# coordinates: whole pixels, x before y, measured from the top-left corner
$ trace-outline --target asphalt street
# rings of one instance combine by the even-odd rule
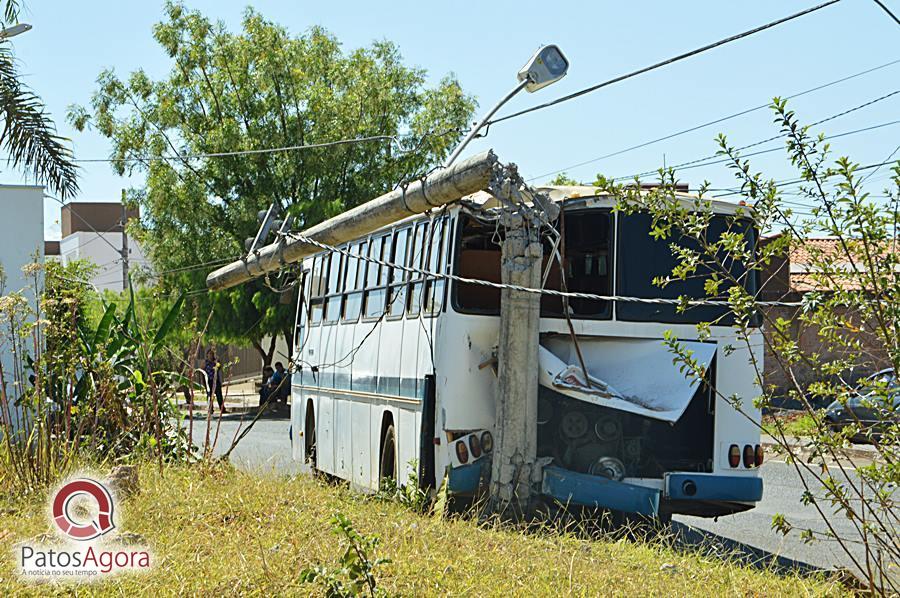
[[[795,532],[786,537],[771,528],[772,516],[781,513],[797,528],[825,532],[827,527],[813,506],[802,504],[803,481],[792,466],[782,462],[771,461],[764,464],[761,471],[764,481],[764,497],[755,509],[735,515],[721,517],[717,520],[683,516],[675,516],[673,526],[685,544],[699,544],[736,555],[750,563],[766,566],[774,561],[778,565],[808,569],[854,568],[851,560],[833,540],[816,541],[810,544],[804,543]],[[234,464],[246,470],[291,473],[302,471],[303,467],[291,460],[289,445],[289,420],[285,417],[265,417],[260,419],[240,442],[229,457]],[[245,427],[251,416],[232,416],[223,419],[219,425],[219,436],[214,452],[220,456],[227,450],[236,434]],[[829,520],[839,535],[854,537],[855,529],[845,517],[835,515]],[[194,442],[201,446],[205,435],[205,420],[194,420]],[[850,543],[851,551],[860,556],[862,548]],[[822,490],[810,486],[816,496],[823,496]],[[813,479],[807,473],[803,478],[812,485]]]

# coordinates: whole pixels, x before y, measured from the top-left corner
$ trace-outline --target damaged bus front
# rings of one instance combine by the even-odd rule
[[[672,303],[572,298],[566,308],[561,298],[544,294],[541,301],[537,427],[537,458],[542,467],[540,490],[555,501],[666,518],[674,513],[712,517],[751,509],[762,497],[759,411],[751,402],[757,394],[754,363],[761,364],[761,332],[755,328],[749,343],[738,339],[727,307],[705,305],[680,311]],[[613,199],[595,195],[589,188],[555,188],[549,194],[563,209],[560,221],[562,265],[550,245],[544,248],[544,287],[611,297],[661,298],[704,297],[705,273],[659,288],[653,279],[670,275],[675,264],[670,244],[691,245],[689,240],[656,240],[650,235],[651,221],[649,214],[615,212]],[[437,418],[449,441],[443,449],[452,492],[472,493],[489,473],[489,451],[470,447],[473,438],[481,443],[494,428],[494,400],[498,383],[490,367],[499,327],[500,290],[457,282],[452,287],[449,308],[435,338]],[[483,205],[462,208],[457,217],[453,266],[459,277],[500,281],[499,229]],[[713,202],[714,216],[708,238],[739,229],[752,247],[756,239],[755,228],[731,203]],[[702,377],[686,373],[664,341],[667,330],[702,371]],[[727,263],[731,274],[753,292],[758,282],[740,263]],[[697,323],[710,322],[710,336],[698,339]]]

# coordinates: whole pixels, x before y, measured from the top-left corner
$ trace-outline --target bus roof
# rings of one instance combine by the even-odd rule
[[[549,186],[536,187],[538,191],[545,193],[555,202],[570,204],[582,204],[586,207],[613,207],[616,203],[616,198],[608,193],[599,191],[596,187],[581,185]],[[710,202],[711,208],[714,213],[731,215],[740,212],[752,218],[752,208],[737,203],[715,199],[706,198],[702,200]],[[463,200],[488,209],[501,206],[499,201],[487,192],[482,191],[463,198]],[[697,194],[678,191],[673,194],[683,207],[693,207],[700,198]],[[642,195],[648,194],[650,190],[641,190]]]

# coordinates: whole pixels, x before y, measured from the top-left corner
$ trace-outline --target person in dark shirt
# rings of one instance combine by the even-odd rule
[[[274,373],[273,367],[267,365],[263,367],[262,378],[262,384],[259,393],[260,396],[259,401],[259,406],[263,407],[267,402],[272,389],[270,385],[272,376]]]
[[[219,406],[221,414],[226,414],[227,410],[224,405],[224,400],[222,390],[222,366],[214,351],[211,347],[207,352],[204,366],[204,370],[206,374],[207,388],[207,397],[210,403],[214,394]]]

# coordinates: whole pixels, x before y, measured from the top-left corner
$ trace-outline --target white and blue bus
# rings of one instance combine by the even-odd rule
[[[651,238],[649,214],[615,212],[615,200],[589,187],[543,188],[562,209],[563,268],[549,245],[544,252],[544,286],[623,300],[570,299],[568,323],[560,296],[541,296],[537,456],[547,463],[540,492],[556,501],[663,517],[676,513],[713,517],[752,508],[762,497],[759,413],[752,404],[757,382],[749,352],[762,353],[761,332],[741,345],[726,308],[708,304],[680,312],[670,303],[651,304],[624,300],[628,297],[704,297],[702,275],[660,289],[652,280],[671,273],[673,258],[668,242]],[[298,307],[291,411],[292,457],[362,489],[377,490],[385,477],[403,484],[413,475],[423,488],[436,488],[446,479],[450,494],[473,495],[489,481],[498,384],[495,369],[499,327],[500,289],[447,280],[444,275],[500,282],[500,250],[496,200],[484,194],[407,219],[341,246],[342,252],[323,252],[305,259]],[[707,372],[702,382],[684,377],[661,340],[668,329],[684,342]],[[713,202],[712,236],[741,221],[748,241],[755,244],[755,228],[728,202]],[[753,291],[757,279],[733,263],[732,271]],[[711,336],[698,341],[697,322],[714,322]],[[410,273],[355,256],[406,266],[423,272]],[[595,384],[578,383],[582,360]],[[740,411],[724,398],[735,396],[745,398]]]

